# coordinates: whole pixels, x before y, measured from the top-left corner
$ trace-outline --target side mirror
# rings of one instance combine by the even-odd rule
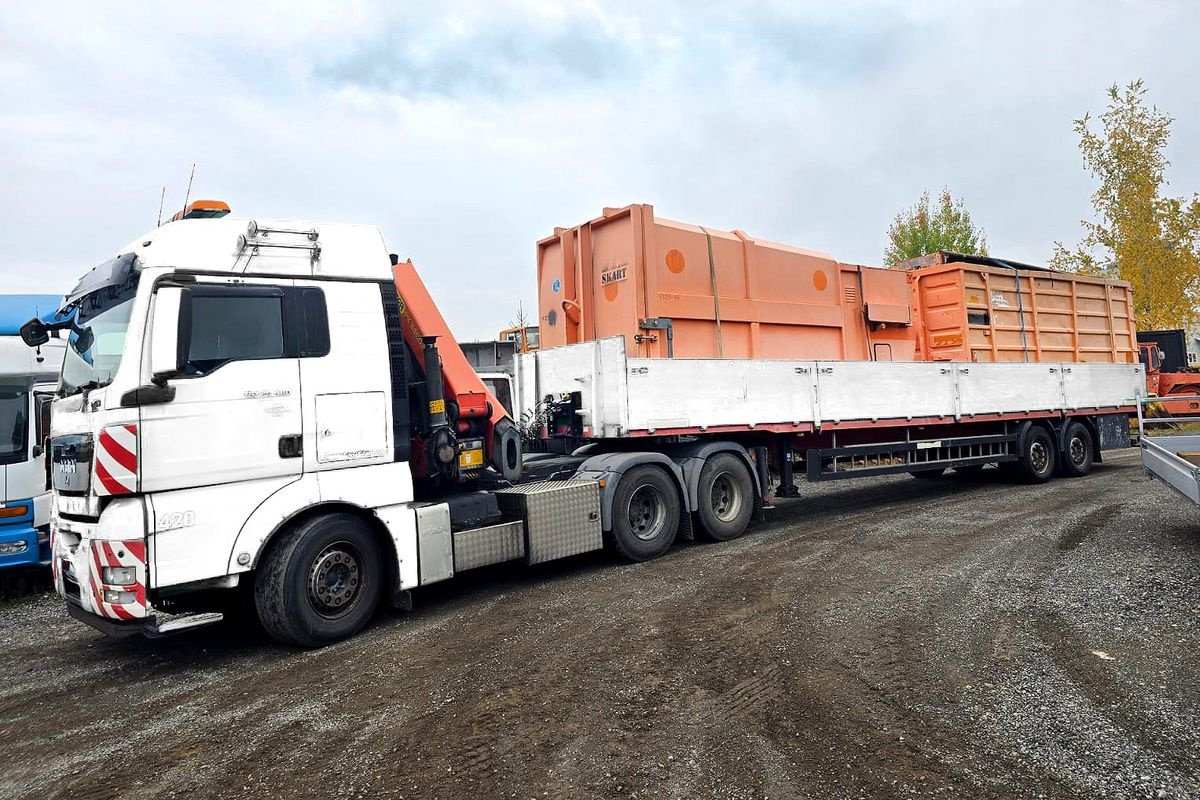
[[[50,338],[49,329],[43,321],[35,317],[22,325],[19,330],[20,337],[25,344],[30,347],[38,347],[48,342]]]
[[[182,366],[179,349],[180,312],[185,290],[178,287],[162,287],[156,292],[151,330],[150,355],[150,366],[153,379],[157,384],[179,374]]]
[[[41,458],[44,454],[44,450],[43,446],[39,444],[35,444],[32,449],[32,458]]]

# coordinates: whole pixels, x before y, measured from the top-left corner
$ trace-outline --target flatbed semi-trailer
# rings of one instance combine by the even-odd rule
[[[538,563],[610,546],[625,559],[642,560],[663,555],[680,535],[723,541],[743,534],[780,474],[786,492],[795,462],[816,480],[903,470],[927,476],[945,469],[1012,464],[1028,481],[1087,472],[1105,448],[1128,444],[1127,417],[1144,385],[1139,366],[1103,364],[911,364],[813,361],[627,359],[619,337],[538,351],[518,359],[519,412],[509,417],[463,356],[412,264],[389,255],[378,229],[367,226],[220,218],[173,221],[137,239],[84,277],[66,299],[69,345],[51,425],[54,582],[73,616],[112,635],[161,635],[216,621],[231,608],[246,603],[272,637],[293,644],[316,647],[355,634],[382,602],[405,607],[413,590],[492,563]],[[28,345],[46,341],[47,324],[31,320],[21,332]]]

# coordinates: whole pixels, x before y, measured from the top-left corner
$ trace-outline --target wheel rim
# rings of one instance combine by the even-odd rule
[[[1039,441],[1035,441],[1031,446],[1029,455],[1031,465],[1036,473],[1042,473],[1047,470],[1049,463],[1049,450],[1043,442]]]
[[[1069,443],[1069,456],[1073,465],[1077,467],[1082,467],[1086,462],[1088,455],[1088,447],[1081,436],[1074,436]]]
[[[328,546],[314,559],[308,582],[308,596],[315,610],[324,617],[335,618],[346,614],[353,606],[361,591],[361,556],[357,548],[344,540]]]
[[[630,529],[638,540],[649,541],[659,536],[665,526],[666,516],[666,505],[661,493],[655,486],[644,484],[636,489],[631,495],[628,510],[628,520]]]
[[[710,507],[714,516],[722,522],[730,522],[736,519],[740,513],[742,505],[742,495],[730,472],[722,472],[714,479],[710,493]]]

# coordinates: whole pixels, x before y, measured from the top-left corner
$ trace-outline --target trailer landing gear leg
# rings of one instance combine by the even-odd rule
[[[799,490],[794,481],[793,456],[790,444],[780,444],[778,451],[779,455],[778,459],[779,463],[780,484],[776,492],[776,497],[799,497]]]

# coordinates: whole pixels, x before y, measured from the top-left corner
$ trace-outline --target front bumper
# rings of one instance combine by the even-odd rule
[[[144,539],[113,540],[97,538],[98,525],[59,518],[51,523],[52,576],[56,593],[83,610],[104,619],[125,622],[144,619],[148,615],[146,547]],[[134,583],[119,585],[104,583],[103,567],[131,567],[134,572]]]
[[[67,602],[69,615],[109,636],[121,638],[140,634],[150,637],[166,636],[220,621],[224,616],[220,613],[165,614],[151,606],[147,597],[148,575],[145,539],[110,539],[100,537],[100,524],[57,517],[52,521],[51,548],[52,552],[51,565],[55,589]],[[132,584],[114,585],[103,583],[104,567],[132,567],[136,581]]]

